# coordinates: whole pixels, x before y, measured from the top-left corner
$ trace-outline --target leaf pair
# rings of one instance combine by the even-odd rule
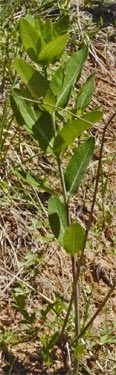
[[[52,63],[56,62],[62,54],[67,43],[68,39],[67,31],[68,29],[68,17],[66,16],[64,17],[65,25],[63,31],[60,27],[60,23],[63,24],[62,20],[54,26],[50,20],[45,21],[44,23],[38,16],[35,20],[32,16],[28,15],[26,17],[21,19],[20,22],[20,32],[23,45],[30,58],[35,62],[38,63],[38,62],[42,64],[47,66]],[[66,33],[64,35],[64,30],[65,30]]]
[[[15,69],[23,81],[27,88],[32,98],[37,100],[38,99],[44,100],[45,104],[43,106],[47,111],[51,113],[58,109],[56,107],[65,107],[69,99],[70,93],[75,83],[80,76],[82,68],[87,56],[87,47],[85,47],[78,51],[71,57],[68,60],[65,67],[65,72],[63,65],[56,71],[49,85],[45,77],[37,70],[31,65],[22,59],[17,58],[14,62]],[[53,51],[50,49],[50,54]]]
[[[54,129],[52,115],[46,111],[42,112],[38,107],[37,115],[30,105],[29,102],[23,99],[23,94],[20,90],[16,89],[12,91],[11,101],[11,105],[17,121],[20,125],[24,125],[25,129],[29,132],[38,143],[41,149],[45,152],[48,150],[48,146],[50,146],[52,140],[54,138],[53,149],[54,153],[57,157],[60,153],[65,151],[69,145],[71,145],[75,138],[80,136],[83,132],[92,126],[92,124],[100,120],[102,116],[102,111],[93,111],[85,115],[81,118],[78,118],[66,124],[58,133],[55,138],[54,137]],[[78,155],[79,149],[77,152],[77,156],[73,157],[73,160],[78,159]],[[72,163],[69,171],[72,170]],[[67,176],[66,178],[66,186],[67,184]],[[87,154],[89,152],[86,150]],[[74,161],[71,162],[74,164]],[[69,172],[67,171],[66,175]],[[85,152],[85,148],[83,152]],[[71,187],[70,193],[72,189]],[[89,150],[89,145],[88,148]]]
[[[77,148],[67,166],[64,176],[65,181],[66,189],[69,194],[69,196],[73,195],[76,193],[81,182],[84,174],[85,173],[90,161],[93,154],[94,149],[95,141],[93,137],[90,137],[83,145]]]

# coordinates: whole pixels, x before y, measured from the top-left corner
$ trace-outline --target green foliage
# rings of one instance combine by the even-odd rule
[[[23,45],[30,58],[34,61],[37,62],[38,60],[37,58],[41,50],[41,39],[35,28],[26,20],[28,19],[21,19],[20,22],[20,33]],[[33,21],[33,18],[32,19]]]
[[[84,235],[85,232],[84,229],[80,223],[73,223],[67,227],[65,231],[64,238],[64,248],[66,249],[67,253],[71,254],[73,256],[81,251],[83,245]]]
[[[13,116],[9,107],[9,99],[4,101],[4,106],[0,121],[0,148],[1,162],[4,162],[4,170],[7,163],[6,154],[10,147],[11,142],[6,140],[11,134],[16,141],[15,151],[18,157],[17,148],[20,155],[19,167],[11,169],[16,176],[11,183],[12,187],[5,181],[0,183],[6,195],[10,191],[10,203],[13,198],[14,190],[19,201],[23,196],[28,209],[27,197],[33,201],[35,210],[41,195],[43,200],[51,196],[48,202],[48,217],[43,204],[45,218],[41,217],[41,211],[36,218],[34,213],[27,215],[29,219],[29,228],[33,236],[38,236],[39,241],[43,243],[44,252],[48,243],[56,237],[60,244],[77,264],[77,259],[80,261],[82,255],[83,243],[85,236],[85,231],[81,223],[73,222],[72,205],[72,196],[76,194],[86,172],[93,154],[95,141],[92,137],[85,141],[89,133],[88,129],[103,116],[100,110],[91,111],[89,106],[94,90],[94,78],[91,74],[80,89],[78,82],[81,76],[82,70],[88,54],[88,48],[86,44],[95,35],[101,24],[103,26],[102,18],[97,26],[88,20],[84,22],[84,28],[81,32],[77,27],[77,16],[71,14],[71,23],[74,16],[76,23],[69,25],[69,17],[67,13],[71,3],[71,0],[59,1],[43,0],[20,1],[8,0],[0,13],[0,52],[1,74],[1,94],[7,95],[9,89],[14,88],[11,92],[11,106],[13,110]],[[42,346],[41,354],[46,364],[50,365],[52,361],[52,351],[56,344],[62,344],[62,351],[64,355],[64,348],[65,336],[59,341],[60,332],[63,326],[64,317],[67,312],[67,304],[62,297],[54,295],[53,302],[44,296],[49,302],[44,303],[41,313],[40,338]],[[29,313],[28,306],[30,302],[30,289],[22,283],[18,283],[13,292],[13,306],[21,313],[21,330],[24,330],[24,339],[28,339],[26,335],[37,334],[36,319],[35,312]],[[34,278],[44,265],[45,255],[39,255],[32,250],[25,255],[22,261],[18,262],[19,267],[24,267],[26,274],[33,282],[33,288],[36,284]],[[82,360],[85,348],[88,344],[87,337],[84,344],[81,340],[72,348],[69,340],[74,338],[74,319],[74,309],[70,315],[66,336],[70,346],[71,355],[78,360]],[[103,214],[103,225],[97,229],[102,230],[104,224],[111,223],[112,210],[105,211],[105,200],[107,189],[108,178],[101,167],[101,190],[102,200],[101,207]],[[0,343],[2,348],[7,345],[16,343],[18,339],[13,331],[0,326]],[[49,19],[45,20],[41,19],[40,15],[32,16],[32,14],[37,14],[37,8],[39,13],[44,5],[48,15],[50,7],[60,7],[61,17],[53,22]],[[114,330],[105,327],[99,338],[99,345],[115,344],[116,339],[114,333],[116,326],[114,324]],[[85,328],[89,317],[90,296],[82,315],[81,329]],[[41,165],[41,158],[50,159],[52,163],[46,167]],[[37,159],[38,171],[34,176],[33,157]],[[30,154],[29,160],[25,157],[28,147],[30,151],[35,148],[35,154]],[[28,14],[16,23],[17,15],[25,13],[25,8]],[[55,191],[53,178],[58,179],[59,170],[59,179],[56,191]],[[83,371],[92,375],[91,370],[84,364]],[[33,140],[30,147],[27,140],[30,135]],[[19,126],[14,127],[14,116]],[[18,187],[15,186],[16,177],[18,177]],[[9,131],[13,119],[13,130]],[[12,164],[16,163],[13,155]],[[52,174],[49,170],[52,164]],[[1,178],[5,172],[1,171]],[[47,325],[47,334],[44,333]],[[49,233],[51,227],[53,234]],[[89,335],[91,331],[85,331]],[[76,52],[72,53],[73,47]],[[31,8],[31,15],[28,13]],[[23,143],[21,138],[23,133]],[[87,295],[91,292],[87,290]],[[68,41],[68,46],[65,52]]]
[[[52,303],[48,303],[46,304],[47,306],[41,310],[42,320],[42,324],[43,322],[45,323],[48,317],[49,320],[49,314],[53,313],[53,317],[51,323],[49,321],[49,334],[46,334],[41,337],[42,347],[41,353],[43,358],[47,365],[50,365],[52,361],[52,350],[54,350],[54,345],[56,345],[59,339],[59,329],[61,328],[62,324],[62,316],[64,315],[64,311],[66,311],[66,304],[63,299],[58,295],[56,295],[55,301]]]
[[[93,111],[84,115],[82,118],[78,118],[74,120],[67,123],[58,133],[58,134],[55,139],[53,147],[54,149],[54,153],[57,155],[61,154],[60,153],[65,151],[69,145],[71,145],[75,138],[79,137],[83,132],[91,127],[92,127],[93,123],[98,122],[102,117],[103,113],[100,111]]]
[[[54,37],[59,36],[57,35],[62,35],[67,33],[69,29],[69,15],[67,14],[63,14],[53,25],[53,31]]]
[[[25,257],[25,260],[24,261],[20,261],[19,264],[20,267],[25,266],[26,270],[28,267],[28,269],[33,266],[34,267],[38,265],[39,264],[45,263],[44,262],[44,258],[43,256],[39,257],[38,258],[37,254],[30,252],[28,252]],[[21,287],[21,291],[22,293],[22,289]],[[17,291],[17,289],[14,290]],[[19,287],[18,290],[19,292]]]
[[[49,186],[46,180],[44,178],[43,180],[31,174],[20,169],[21,170],[17,169],[14,169],[14,173],[26,183],[31,186],[33,186],[38,189],[37,190],[42,192],[42,191],[44,192],[45,191],[49,193],[49,194],[53,194],[54,193],[52,189]]]
[[[41,51],[39,55],[38,60],[41,64],[46,65],[52,64],[56,62],[60,57],[61,56],[68,41],[68,37],[67,34],[66,34],[59,36],[52,41],[47,44]]]
[[[90,75],[83,86],[82,87],[79,91],[77,97],[76,106],[76,110],[79,111],[83,111],[89,104],[92,98],[94,89],[94,82],[93,75]]]
[[[77,149],[74,153],[66,169],[64,177],[65,177],[65,181],[67,192],[69,192],[70,195],[72,195],[76,193],[80,184],[84,174],[85,173],[90,161],[94,151],[95,140],[91,137],[81,146],[77,148]]]
[[[55,236],[58,240],[61,245],[63,245],[63,238],[65,230],[65,229],[67,226],[67,216],[65,204],[61,202],[59,198],[55,196],[52,196],[49,201],[48,204],[48,208],[49,220],[51,228]]]
[[[4,351],[5,347],[6,347],[10,344],[14,344],[16,341],[17,336],[15,331],[14,331],[10,329],[6,329],[2,326],[0,326],[0,343],[1,349],[3,349]]]
[[[32,325],[35,321],[36,315],[35,317],[35,312],[31,314],[29,314],[26,308],[26,296],[29,292],[29,289],[25,288],[21,285],[17,288],[15,288],[13,294],[12,292],[13,300],[13,304],[17,310],[21,313],[23,317],[22,324]]]
[[[54,26],[50,20],[48,20],[44,22],[39,17],[34,20],[30,15],[29,17],[29,15],[24,18],[20,20],[20,33],[23,45],[26,51],[31,59],[36,62],[40,62],[43,65],[48,65],[52,63],[53,63],[59,59],[63,52],[68,40],[68,35],[63,32],[67,32],[68,26],[69,17],[65,16],[55,23],[55,28]],[[60,27],[63,25],[63,28]]]
[[[65,69],[63,72],[63,68],[61,65],[60,67],[57,73],[57,70],[55,74],[53,77],[53,81],[51,81],[50,87],[51,87],[55,96],[57,96],[57,100],[56,105],[59,107],[65,107],[67,104],[70,94],[71,90],[76,82],[80,77],[81,72],[85,61],[87,57],[87,53],[88,51],[87,47],[85,47],[78,51],[71,56],[68,60],[65,67]]]
[[[85,345],[81,343],[77,345],[74,352],[74,355],[76,359],[81,359],[82,361],[82,357],[84,353]]]
[[[76,139],[81,136],[91,128],[93,124],[101,120],[103,114],[101,110],[97,109],[83,113],[85,109],[90,103],[94,89],[94,80],[92,74],[76,94],[75,86],[80,78],[84,64],[88,55],[88,48],[85,44],[71,56],[65,51],[69,37],[68,33],[69,21],[69,17],[65,15],[61,17],[55,22],[51,22],[49,19],[45,21],[38,16],[33,17],[29,14],[21,20],[19,30],[23,47],[31,60],[29,63],[22,58],[16,58],[14,62],[14,66],[21,80],[21,86],[19,81],[12,91],[11,98],[11,105],[17,122],[19,126],[23,127],[36,142],[44,156],[51,157],[52,163],[55,161],[55,166],[57,165],[59,173],[59,191],[60,199],[49,184],[49,175],[44,179],[20,168],[14,168],[14,172],[26,184],[35,188],[37,192],[43,191],[49,193],[51,196],[48,202],[48,217],[50,226],[53,234],[60,244],[72,258],[72,262],[75,266],[75,271],[72,267],[73,280],[76,284],[76,256],[80,259],[83,251],[83,247],[85,236],[85,228],[78,222],[72,222],[70,208],[70,198],[76,193],[86,171],[93,154],[95,142],[93,137],[91,137],[77,147]],[[54,324],[51,335],[42,336],[42,355],[45,362],[50,366],[51,360],[51,351],[58,341],[59,335],[59,329],[62,325],[62,316],[65,309],[65,304],[59,297],[53,302],[48,303],[46,308],[42,310],[42,319],[44,322],[51,311],[55,316]],[[13,292],[13,298],[15,307],[19,310],[23,317],[22,323],[34,329],[35,318],[35,313],[29,314],[26,307],[26,292],[18,290]],[[39,263],[40,259],[32,253],[28,253],[24,261],[27,268],[29,269]],[[74,141],[75,143],[75,150],[64,171],[63,155],[69,147],[74,149]],[[84,346],[79,343],[75,348],[75,359],[80,359],[84,351]],[[76,293],[74,297],[75,305],[75,313],[77,309],[77,297]],[[70,103],[74,103],[72,108]],[[69,154],[66,154],[67,160]],[[76,288],[72,292],[76,292]]]
[[[36,113],[33,109],[33,112],[32,109],[29,103],[25,101],[21,96],[20,98],[21,92],[22,91],[17,90],[13,90],[12,93],[13,94],[11,98],[11,105],[15,115],[16,119],[19,124],[20,125],[24,125],[25,128],[30,135],[39,143],[39,147],[45,152],[46,152],[51,141],[54,136],[54,130],[53,121],[51,115],[47,112],[45,111],[43,112],[39,110],[37,112],[38,117],[36,117]]]
[[[100,345],[109,344],[114,344],[112,343],[116,344],[116,337],[114,331],[113,333],[113,329],[109,329],[108,325],[107,325],[105,322],[104,327],[101,333],[100,334]],[[114,324],[114,328],[115,330],[115,326]]]
[[[51,141],[54,136],[54,131],[53,120],[50,114],[46,112],[42,112],[41,116],[39,118],[34,125],[32,130],[33,132],[34,137],[38,142],[41,149],[46,153],[46,152]]]
[[[48,88],[48,84],[44,76],[38,71],[34,69],[34,67],[22,59],[17,58],[14,62],[14,66],[17,72],[20,76],[23,81],[27,87],[29,91],[34,99],[37,99],[41,97],[45,96],[46,93]]]
[[[52,350],[54,346],[57,342],[59,336],[59,332],[55,332],[50,338],[49,335],[45,335],[41,340],[43,345],[41,352],[41,354],[43,358],[43,359],[49,367],[52,362],[51,354],[51,350]]]
[[[32,134],[32,128],[36,120],[34,113],[34,112],[31,107],[29,103],[29,102],[24,99],[23,98],[23,93],[22,91],[18,89],[14,89],[13,91],[12,89],[12,95],[10,99],[11,105],[16,119],[18,124],[20,125],[24,125],[26,130],[31,134]],[[41,115],[41,112],[40,113]]]
[[[57,295],[54,302],[52,303],[47,303],[47,307],[45,307],[45,308],[41,310],[42,320],[45,320],[50,311],[53,311],[55,314],[56,321],[58,324],[58,322],[57,318],[66,310],[66,304],[63,299],[64,298],[62,298],[58,295]],[[52,327],[52,324],[51,325]]]

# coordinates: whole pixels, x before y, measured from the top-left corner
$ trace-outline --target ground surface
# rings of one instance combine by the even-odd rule
[[[51,241],[51,234],[49,230],[46,213],[48,196],[44,194],[38,195],[35,190],[21,188],[13,174],[9,174],[12,165],[20,163],[21,160],[31,156],[37,151],[35,146],[30,144],[30,139],[24,139],[18,151],[18,142],[11,145],[3,166],[1,174],[0,208],[1,212],[0,219],[0,232],[1,244],[0,267],[0,324],[8,335],[9,329],[17,332],[17,337],[21,342],[22,334],[21,315],[13,305],[12,292],[23,279],[23,286],[31,291],[27,295],[27,307],[29,314],[36,310],[36,320],[35,325],[39,329],[37,337],[30,335],[28,341],[9,346],[9,352],[3,344],[1,350],[0,375],[9,374],[21,375],[50,374],[66,374],[66,364],[62,360],[61,350],[57,349],[53,357],[53,362],[50,367],[46,366],[40,354],[41,346],[40,337],[52,331],[52,324],[56,324],[52,312],[49,313],[45,330],[40,311],[46,308],[47,301],[54,301],[57,295],[63,298],[65,302],[69,302],[70,298],[72,277],[70,260],[62,248],[56,243]],[[116,128],[116,117],[108,127],[105,139],[102,167],[104,182],[107,178],[107,187],[105,196],[103,201],[101,193],[102,185],[100,180],[98,193],[93,218],[93,222],[88,241],[81,277],[81,312],[84,312],[84,304],[89,300],[89,317],[100,303],[116,275],[116,201],[116,140],[115,136]],[[112,25],[100,31],[91,43],[89,57],[83,71],[81,83],[91,72],[95,72],[96,89],[94,97],[90,108],[101,105],[104,113],[104,117],[100,124],[92,130],[96,138],[96,148],[93,160],[77,197],[71,203],[72,217],[75,219],[79,218],[86,226],[90,209],[93,188],[98,160],[99,150],[103,127],[116,108],[116,64],[115,29]],[[103,373],[107,375],[116,375],[116,292],[114,291],[102,313],[96,319],[86,345],[84,362],[90,370],[90,374],[95,375]],[[53,180],[54,165],[43,156],[38,155],[33,163],[29,161],[27,165],[30,169],[34,168],[36,173],[39,164],[40,173],[48,173],[50,181],[58,192],[60,192],[57,180]],[[19,261],[24,261],[25,257],[30,251],[41,261],[34,260],[30,263],[21,264],[19,269]],[[81,374],[89,374],[82,364]],[[80,22],[82,24],[83,10],[80,14]],[[88,17],[87,9],[83,16]],[[71,324],[73,329],[73,320]],[[25,332],[25,341],[27,337]]]

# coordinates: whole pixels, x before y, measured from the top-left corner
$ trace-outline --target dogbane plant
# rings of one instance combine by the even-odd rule
[[[68,32],[69,24],[69,19],[68,15],[61,16],[54,24],[50,19],[43,21],[39,16],[33,17],[29,14],[21,19],[18,26],[23,47],[27,55],[26,59],[16,58],[14,62],[14,66],[20,79],[16,87],[12,90],[11,97],[11,104],[17,123],[25,129],[35,141],[42,153],[47,154],[49,158],[55,158],[59,174],[59,179],[61,187],[61,196],[59,197],[50,185],[48,181],[44,181],[41,177],[37,177],[27,171],[17,169],[16,173],[27,183],[42,191],[46,191],[50,193],[50,198],[48,202],[48,214],[50,226],[55,237],[59,243],[71,257],[73,282],[72,289],[72,300],[74,301],[75,313],[75,331],[74,336],[77,337],[80,333],[79,306],[79,287],[77,279],[77,264],[82,254],[85,232],[85,228],[78,220],[73,222],[71,216],[69,205],[70,200],[77,192],[93,154],[94,150],[95,141],[93,137],[88,137],[86,131],[102,118],[102,112],[98,109],[90,111],[86,110],[91,100],[94,89],[94,78],[91,74],[76,94],[75,86],[80,78],[83,66],[87,58],[89,48],[85,45],[80,49],[71,55],[66,50],[69,38]],[[78,146],[77,140],[85,131],[84,141]],[[63,158],[67,155],[68,164],[64,169]],[[75,368],[75,373],[78,374],[79,363],[76,359]],[[75,345],[78,347],[78,340]],[[70,103],[74,103],[72,108]]]

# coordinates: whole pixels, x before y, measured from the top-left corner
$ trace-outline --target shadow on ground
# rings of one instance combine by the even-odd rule
[[[91,1],[91,5],[86,6],[86,5],[83,7],[81,7],[81,10],[87,11],[88,13],[92,14],[93,22],[98,23],[102,17],[103,26],[108,26],[112,25],[115,26],[116,18],[116,2],[111,3],[104,3],[103,5],[103,1]]]
[[[5,364],[3,366],[0,370],[0,375],[44,375],[48,375],[49,373],[49,369],[43,362],[43,361],[40,354],[39,356],[39,353],[31,353],[27,360],[26,361],[22,359],[22,360],[17,357],[17,355],[15,355],[9,351],[5,351],[5,352],[3,355],[3,359]],[[66,375],[67,371],[67,370],[62,367],[59,367],[61,368],[55,370],[55,367],[53,370],[53,375]]]

